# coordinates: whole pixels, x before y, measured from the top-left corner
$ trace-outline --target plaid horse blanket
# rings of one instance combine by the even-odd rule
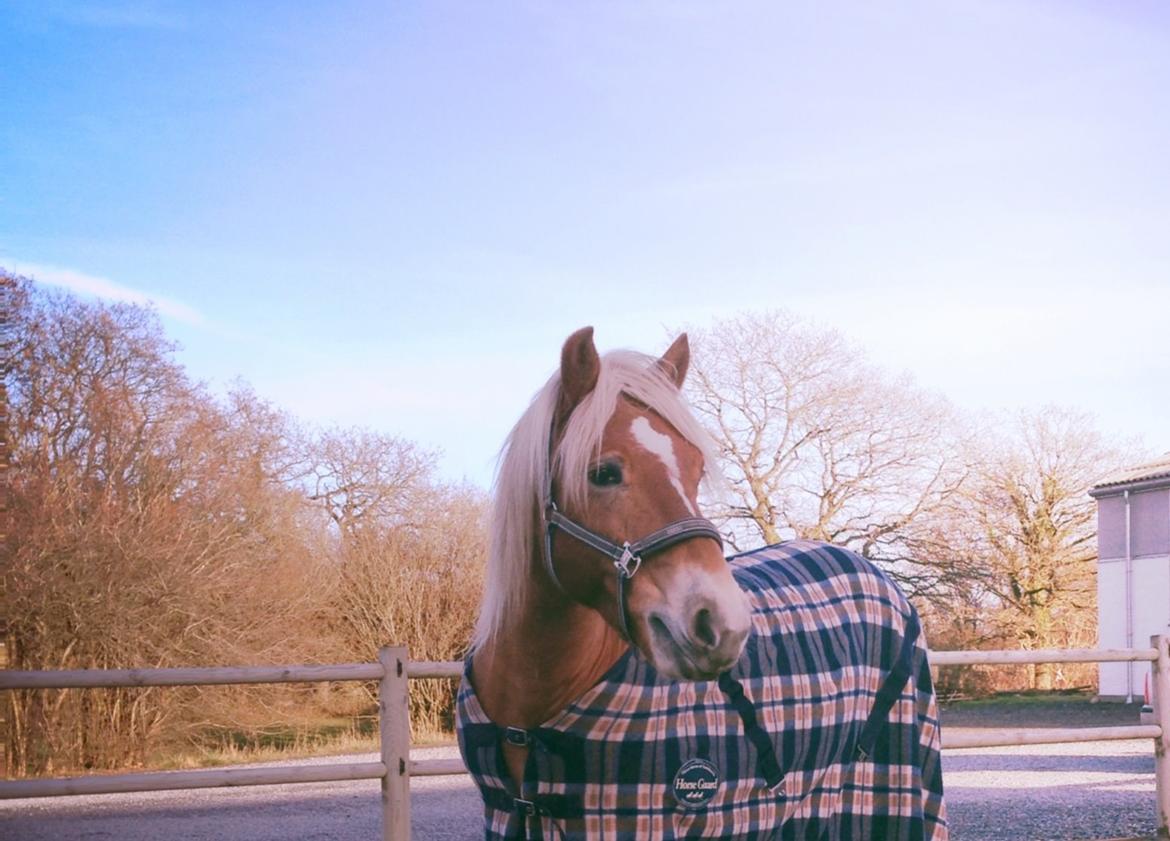
[[[736,667],[710,682],[666,681],[633,648],[593,687],[554,718],[532,731],[497,727],[485,716],[465,671],[457,702],[457,725],[462,754],[485,802],[486,838],[618,838],[671,839],[701,837],[760,839],[943,839],[947,838],[937,714],[926,650],[917,615],[895,584],[881,571],[856,554],[827,544],[794,540],[729,558],[736,578],[753,603],[753,632]],[[529,755],[520,798],[509,792],[501,748],[503,739],[529,745]]]

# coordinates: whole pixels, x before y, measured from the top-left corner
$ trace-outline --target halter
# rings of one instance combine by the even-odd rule
[[[626,640],[631,640],[628,621],[626,582],[638,572],[645,557],[662,551],[686,540],[697,537],[708,537],[723,545],[722,537],[712,522],[703,517],[690,517],[675,521],[634,542],[626,541],[619,545],[573,520],[560,512],[553,497],[552,482],[552,434],[550,430],[550,455],[546,466],[544,503],[542,508],[544,539],[543,561],[547,573],[554,584],[562,592],[566,592],[555,571],[552,556],[552,532],[557,528],[582,543],[612,559],[617,573],[617,595],[620,632]]]

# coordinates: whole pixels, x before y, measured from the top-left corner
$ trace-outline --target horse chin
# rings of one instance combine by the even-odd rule
[[[656,665],[656,670],[665,677],[671,680],[682,681],[704,681],[716,679],[725,669],[717,669],[710,671],[704,671],[688,661],[680,660],[661,666]]]
[[[672,680],[701,681],[715,679],[738,661],[746,640],[734,649],[734,653],[696,652],[692,647],[680,644],[664,622],[656,617],[651,617],[648,623],[649,631],[649,644],[641,649],[643,654],[661,675]]]

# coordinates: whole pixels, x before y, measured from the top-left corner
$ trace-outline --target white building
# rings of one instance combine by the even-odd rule
[[[1170,452],[1155,461],[1124,470],[1102,479],[1089,493],[1098,503],[1098,578],[1099,646],[1103,648],[1145,648],[1153,634],[1170,633]],[[1128,700],[1141,699],[1149,669],[1148,663],[1102,663],[1100,667],[1099,695],[1103,697]]]

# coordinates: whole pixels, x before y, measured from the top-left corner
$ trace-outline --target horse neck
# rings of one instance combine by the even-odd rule
[[[627,649],[629,644],[595,611],[573,601],[550,581],[538,561],[533,566],[534,582],[520,613],[477,652],[473,660],[473,678],[478,698],[486,713],[498,726],[535,727],[558,713],[597,682]]]

